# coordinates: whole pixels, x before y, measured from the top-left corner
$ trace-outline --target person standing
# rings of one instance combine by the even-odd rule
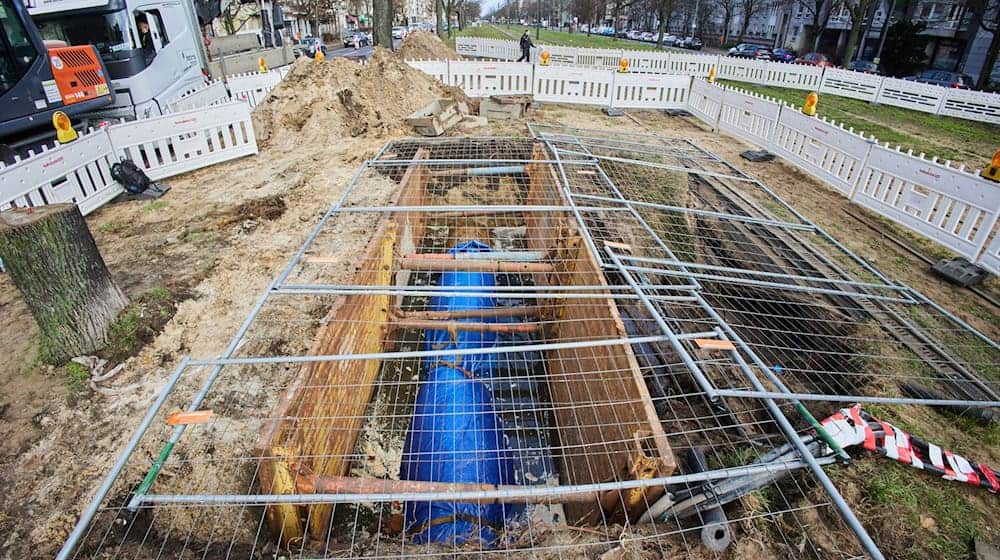
[[[527,62],[530,61],[530,49],[534,46],[531,40],[528,30],[525,30],[519,42],[522,53],[521,57],[516,61],[519,62],[523,61]]]

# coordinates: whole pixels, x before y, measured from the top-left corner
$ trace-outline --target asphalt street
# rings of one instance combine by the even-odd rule
[[[334,45],[328,45],[326,52],[326,57],[341,57],[362,58],[366,58],[370,57],[373,51],[373,47],[367,46],[356,49],[352,47],[342,48],[329,48]],[[398,48],[401,41],[394,38],[393,43],[393,48],[394,50]],[[343,43],[337,43],[338,47]]]

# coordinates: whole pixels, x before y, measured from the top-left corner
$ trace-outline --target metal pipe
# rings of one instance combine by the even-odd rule
[[[550,205],[417,205],[413,206],[354,206],[338,209],[339,212],[391,213],[404,212],[423,212],[427,213],[438,212],[460,212],[499,213],[546,212],[567,212],[572,210],[574,206]],[[602,207],[583,207],[583,211],[627,211],[627,207],[621,209]]]
[[[683,207],[673,206],[654,203],[612,198],[593,195],[577,194],[573,196],[581,199],[623,204],[630,206],[646,207],[661,210],[716,218],[797,230],[813,231],[817,228],[810,224],[785,222],[726,213]]]
[[[443,260],[493,260],[523,262],[538,262],[544,260],[544,253],[541,251],[490,251],[488,252],[433,253],[410,253],[402,255],[403,258],[410,259]]]
[[[452,320],[408,319],[401,318],[392,321],[391,326],[398,329],[444,330],[451,332],[485,332],[508,333],[534,333],[540,331],[543,325],[542,323],[499,323],[465,322]]]
[[[194,366],[208,365],[212,366],[331,362],[359,360],[385,360],[483,354],[501,354],[513,352],[544,351],[605,347],[669,341],[669,336],[649,336],[643,337],[550,343],[477,348],[459,348],[448,350],[430,350],[328,355],[250,357],[191,360],[190,364]]]
[[[507,317],[538,317],[546,314],[546,308],[542,306],[523,306],[519,307],[504,307],[482,308],[446,311],[395,311],[394,313],[397,317],[407,319],[447,320],[488,317],[492,318]]]
[[[401,258],[396,261],[399,268],[405,270],[436,271],[468,271],[506,273],[548,273],[554,271],[554,266],[548,263],[532,262],[517,262],[493,260],[448,260],[413,258]]]
[[[516,165],[514,166],[471,167],[438,171],[431,171],[430,175],[435,177],[440,176],[487,176],[521,174],[525,172],[525,165]]]
[[[450,494],[430,493],[387,493],[353,494],[340,493],[326,494],[264,494],[230,495],[197,494],[185,495],[144,495],[141,504],[259,505],[289,503],[294,504],[425,501],[445,500],[452,501],[485,501],[497,499],[549,497],[554,500],[565,494],[585,492],[603,493],[603,492],[698,482],[742,476],[789,471],[806,468],[808,464],[800,460],[789,460],[761,465],[754,465],[721,469],[705,472],[646,479],[572,485],[548,486],[505,486],[493,491],[480,490]],[[831,456],[817,460],[825,465],[835,461]]]
[[[57,555],[57,560],[66,560],[70,555],[89,525],[119,475],[123,470],[128,460],[175,386],[189,362],[189,358],[183,358],[167,381],[154,402],[143,418],[104,480],[86,509],[81,514],[80,518]]]
[[[966,400],[907,398],[909,397],[878,397],[859,395],[835,395],[812,393],[784,392],[776,391],[756,391],[733,389],[717,389],[717,393],[722,396],[746,398],[763,398],[816,401],[886,404],[896,405],[905,404],[912,405],[978,407],[982,408],[995,407],[1000,407],[1000,401],[982,401]]]
[[[535,291],[531,292],[491,291],[482,292],[430,290],[402,290],[395,288],[370,288],[362,290],[342,289],[334,287],[297,287],[293,286],[286,288],[275,288],[271,293],[275,295],[389,295],[398,296],[448,296],[452,297],[473,296],[501,298],[540,299],[581,299],[628,300],[639,299],[634,294],[626,293],[599,293],[539,292]],[[657,295],[648,297],[657,301],[684,302],[696,302],[691,296],[670,296]]]

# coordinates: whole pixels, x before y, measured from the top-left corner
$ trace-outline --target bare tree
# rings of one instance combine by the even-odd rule
[[[843,55],[843,62],[846,64],[851,61],[865,20],[870,10],[877,0],[845,0],[844,5],[847,9],[849,13],[851,21],[849,32]]]
[[[740,31],[738,41],[742,42],[753,17],[766,7],[766,0],[738,0],[738,5],[741,15],[741,20]]]
[[[373,10],[372,8],[373,26],[372,30],[373,40],[373,44],[391,49],[392,47],[392,22],[394,13],[392,0],[373,0]]]
[[[968,0],[968,7],[973,13],[981,29],[992,34],[992,38],[988,48],[986,58],[977,82],[977,89],[983,90],[989,87],[992,72],[1000,54],[1000,0]]]
[[[818,50],[819,42],[821,38],[822,32],[826,27],[832,14],[840,9],[842,5],[842,0],[795,0],[797,6],[801,6],[806,13],[810,16],[811,24],[806,27],[804,44],[809,45],[813,51]]]
[[[722,10],[723,16],[721,42],[724,45],[728,40],[733,16],[737,9],[739,0],[719,0],[718,7]]]
[[[318,37],[320,35],[319,28],[320,24],[329,22],[331,18],[331,14],[335,13],[336,5],[335,0],[289,0],[287,5],[297,13],[302,15],[311,23],[313,31]],[[235,4],[239,0],[234,0]]]
[[[662,48],[667,22],[673,12],[675,0],[659,0],[657,8],[658,8],[658,18],[659,22],[658,27],[658,31],[657,48]]]
[[[254,17],[258,15],[258,4],[245,4],[236,0],[231,0],[222,8],[219,19],[224,31],[228,35],[236,34]]]

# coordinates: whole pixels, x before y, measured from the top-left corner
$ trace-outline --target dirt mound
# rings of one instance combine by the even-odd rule
[[[408,34],[401,44],[398,53],[403,60],[459,60],[463,59],[455,51],[448,47],[434,34],[424,31],[413,31]]]
[[[389,51],[377,48],[365,66],[339,57],[320,62],[303,57],[298,59],[288,74],[262,104],[258,105],[253,112],[253,125],[258,142],[264,145],[285,144],[289,147],[314,143],[327,145],[344,136],[356,137],[364,135],[378,137],[405,129],[404,118],[439,97],[456,97],[453,92],[449,95],[439,83],[429,76],[407,65]]]

